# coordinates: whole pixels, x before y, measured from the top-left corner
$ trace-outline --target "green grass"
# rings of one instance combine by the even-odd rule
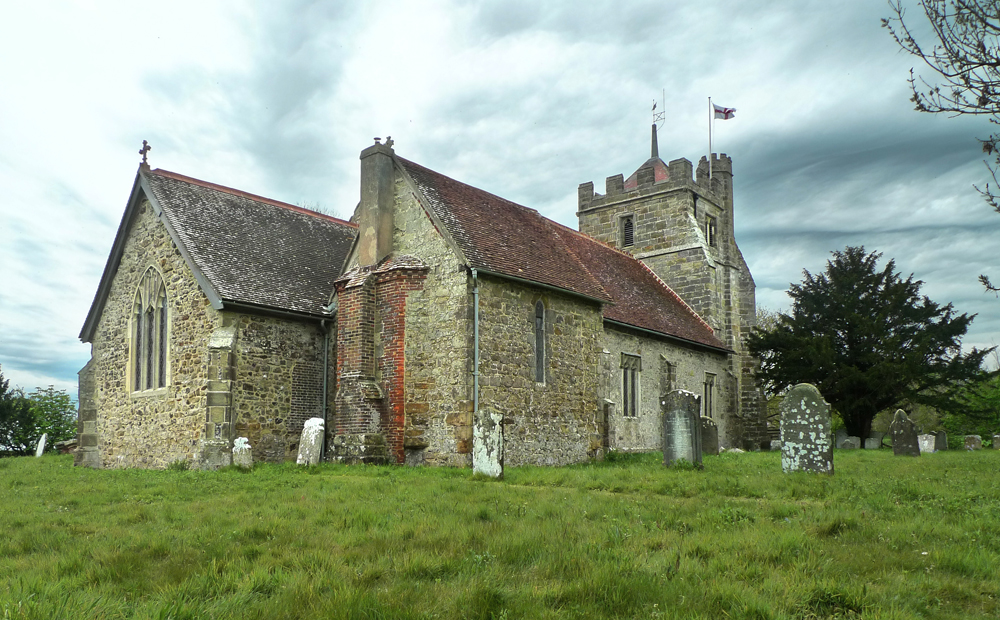
[[[705,457],[703,470],[662,468],[657,454],[620,456],[607,462],[566,468],[508,468],[504,482],[474,478],[469,470],[325,466],[303,469],[290,465],[212,471],[81,470],[66,456],[0,459],[0,618],[292,619],[468,618],[475,619],[562,618],[996,618],[1000,610],[1000,451],[948,452],[903,459],[884,450],[836,452],[836,476],[781,474],[778,453],[727,454]]]

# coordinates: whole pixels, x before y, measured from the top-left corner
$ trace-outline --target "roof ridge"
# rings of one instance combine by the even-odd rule
[[[474,190],[488,195],[506,203],[525,210],[546,217],[537,210],[512,201],[508,199],[483,189],[453,178],[422,165],[397,155],[396,157],[402,162],[416,167],[443,178],[447,179],[452,182],[468,187]]]
[[[335,223],[357,228],[357,224],[322,213],[273,199],[254,194],[226,186],[158,168],[150,171],[150,173],[199,186],[219,191],[251,200],[290,210],[307,215],[331,221]]]

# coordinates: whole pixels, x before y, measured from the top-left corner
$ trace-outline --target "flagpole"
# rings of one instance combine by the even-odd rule
[[[711,183],[712,171],[712,129],[713,109],[711,101],[711,97],[709,95],[708,99],[709,121],[709,149],[708,153],[709,173],[709,183]]]

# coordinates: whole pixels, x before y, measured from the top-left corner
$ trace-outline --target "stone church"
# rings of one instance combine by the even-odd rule
[[[294,459],[304,421],[315,416],[326,419],[325,461],[470,466],[474,422],[484,410],[502,416],[505,463],[558,465],[601,458],[608,450],[647,451],[661,447],[659,394],[679,387],[701,396],[702,415],[714,420],[723,446],[754,447],[763,437],[759,394],[742,340],[755,321],[754,282],[734,239],[732,164],[726,155],[703,158],[696,169],[684,158],[665,163],[658,157],[654,125],[651,157],[629,177],[609,176],[603,195],[589,182],[579,186],[579,232],[529,209],[397,156],[390,138],[362,150],[360,201],[350,222],[141,163],[102,277],[79,338],[91,344],[92,358],[80,372],[78,466],[161,468],[180,460],[208,469],[229,464],[234,439],[247,436],[257,462]]]

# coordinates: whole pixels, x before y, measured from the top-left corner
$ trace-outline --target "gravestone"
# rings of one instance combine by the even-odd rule
[[[833,436],[831,432],[831,421],[830,408],[816,388],[812,384],[802,383],[793,387],[785,396],[780,406],[780,428],[782,448],[782,468],[784,472],[803,471],[833,474]]]
[[[700,396],[684,390],[674,390],[661,397],[663,455],[665,467],[681,459],[699,467],[702,463],[702,442],[700,417]]]
[[[311,418],[305,422],[300,441],[297,459],[297,465],[315,465],[319,462],[322,445],[324,437],[324,420],[318,417]]]
[[[47,437],[47,433],[43,433],[37,444],[35,456],[40,458],[43,454],[46,446]]]
[[[859,437],[855,436],[849,436],[843,441],[841,449],[850,450],[856,449],[860,449],[861,445],[861,441]]]
[[[964,446],[966,450],[980,450],[982,447],[982,443],[981,436],[977,435],[966,435],[964,439]]]
[[[719,449],[718,428],[715,422],[710,418],[703,415],[700,419],[701,423],[702,445],[702,454],[719,455]]]
[[[992,448],[996,450],[1000,450],[1000,434],[994,434],[992,437]]]
[[[770,451],[780,451],[782,447],[781,440],[779,439],[772,439],[770,442]]]
[[[838,428],[835,434],[835,447],[839,449],[843,447],[843,442],[850,436],[845,428]]]
[[[870,432],[868,438],[865,439],[864,444],[865,449],[880,449],[882,445],[886,433],[876,432]]]
[[[501,479],[503,475],[504,445],[503,436],[502,413],[484,407],[476,412],[473,422],[473,472],[494,478]]]
[[[918,436],[918,444],[920,453],[931,453],[935,452],[936,437],[931,434],[922,434]]]
[[[944,430],[941,430],[930,433],[935,436],[935,445],[934,450],[939,451],[948,450],[948,445],[947,434]]]
[[[908,418],[903,410],[897,410],[890,426],[890,431],[892,439],[892,446],[894,455],[899,456],[919,456],[920,452],[916,428],[913,422]]]
[[[253,460],[251,448],[246,437],[238,437],[234,442],[234,446],[232,452],[233,456],[232,461],[233,465],[246,469],[253,468]]]

